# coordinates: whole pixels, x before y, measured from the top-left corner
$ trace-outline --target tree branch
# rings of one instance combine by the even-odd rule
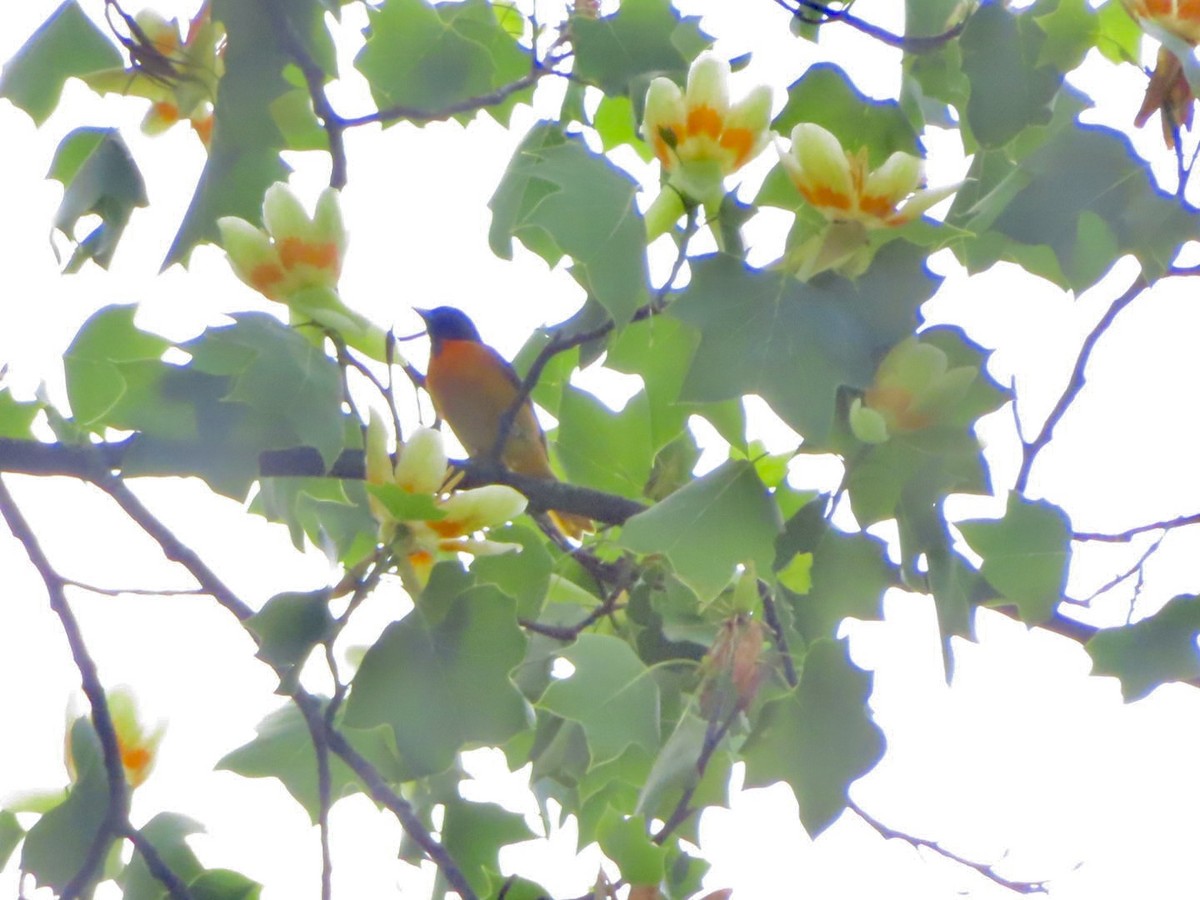
[[[449,884],[466,900],[478,900],[478,896],[473,890],[460,869],[441,844],[432,837],[410,804],[389,787],[377,770],[349,744],[337,729],[322,716],[319,701],[297,684],[286,692],[301,712],[310,731],[321,731],[330,749],[350,766],[376,801],[393,812],[404,829],[438,867]],[[110,474],[97,482],[145,532],[157,542],[167,558],[177,562],[190,572],[203,589],[243,623],[254,611],[236,596],[200,558],[144,506],[119,478]],[[279,667],[271,666],[283,685],[285,673]],[[248,630],[247,634],[258,643],[258,637]]]
[[[818,25],[830,22],[841,22],[887,45],[912,53],[926,53],[937,49],[956,37],[964,30],[969,14],[965,14],[960,21],[946,31],[936,35],[912,37],[896,34],[857,17],[848,11],[849,3],[835,10],[830,4],[808,0],[774,0],[774,2],[807,24]],[[810,17],[809,13],[816,13],[816,18]]]
[[[96,665],[85,644],[80,627],[66,598],[65,589],[67,582],[53,567],[4,482],[0,478],[0,513],[13,535],[23,547],[46,588],[50,605],[59,619],[91,710],[91,720],[101,747],[108,787],[106,812],[79,869],[63,889],[61,899],[68,900],[90,895],[93,883],[99,875],[109,847],[116,838],[128,837],[142,855],[151,874],[161,882],[175,900],[191,900],[188,890],[129,821],[129,787],[126,781],[119,741]]]
[[[853,811],[885,839],[897,839],[907,842],[915,849],[928,848],[944,858],[973,870],[999,886],[1020,894],[1048,893],[1044,882],[1026,882],[1010,880],[998,874],[993,867],[973,861],[950,851],[934,841],[917,837],[901,832],[886,825],[868,813],[852,800],[847,797],[847,807]]]
[[[143,436],[135,436],[121,441],[89,445],[75,445],[0,438],[0,471],[32,475],[74,477],[104,486],[113,479],[112,472],[120,470],[127,455],[134,447],[152,445],[163,452],[155,454],[156,466],[139,466],[138,476],[193,475],[197,469],[196,447],[186,442],[166,442]],[[461,487],[472,487],[487,484],[506,484],[521,492],[530,502],[530,509],[536,512],[551,509],[583,515],[606,524],[620,524],[647,508],[636,500],[583,487],[512,472],[494,463],[467,460],[450,462],[465,473]],[[263,452],[259,458],[259,477],[331,477],[360,481],[364,476],[364,458],[361,450],[345,450],[328,469],[317,451],[309,446]]]
[[[1170,519],[1139,525],[1118,533],[1088,532],[1074,532],[1072,538],[1077,541],[1117,542],[1128,542],[1138,535],[1152,531],[1165,530],[1196,524],[1200,524],[1200,513],[1194,513]]]
[[[1072,373],[1064,390],[1036,436],[1030,441],[1023,441],[1022,461],[1014,487],[1020,494],[1025,492],[1032,467],[1039,452],[1050,442],[1057,426],[1086,383],[1085,371],[1093,351],[1100,338],[1105,334],[1120,313],[1149,286],[1143,274],[1139,274],[1127,289],[1115,299],[1083,341]]]

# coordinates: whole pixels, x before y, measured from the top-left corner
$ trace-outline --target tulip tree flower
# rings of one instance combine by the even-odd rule
[[[157,760],[158,749],[165,731],[165,724],[160,724],[152,731],[148,731],[139,716],[136,700],[130,687],[118,687],[107,692],[107,705],[117,739],[118,748],[127,783],[134,789],[146,781]],[[78,778],[78,767],[72,753],[70,737],[73,724],[69,718],[66,748],[66,767],[73,783]]]
[[[784,264],[804,280],[826,269],[835,269],[850,278],[862,273],[872,260],[869,232],[905,225],[919,218],[924,212],[957,190],[959,184],[924,190],[924,162],[919,156],[897,151],[875,169],[870,168],[867,147],[849,153],[834,134],[816,123],[800,123],[792,130],[790,151],[777,146],[782,168],[807,203],[821,214],[828,224],[818,234],[789,251]]]
[[[266,190],[263,206],[264,230],[238,217],[221,217],[217,222],[223,246],[236,275],[244,282],[269,299],[284,303],[291,310],[293,324],[314,323],[337,335],[349,345],[380,361],[386,359],[387,334],[382,329],[344,305],[336,290],[347,241],[336,190],[328,188],[321,193],[311,217],[285,183],[276,183]]]
[[[685,92],[665,76],[653,79],[647,91],[642,131],[662,165],[667,185],[646,214],[647,231],[651,239],[668,230],[685,211],[685,203],[704,205],[713,216],[724,194],[723,181],[760,153],[768,142],[772,95],[769,86],[757,86],[741,102],[729,102],[729,63],[708,51],[692,62]]]
[[[491,526],[504,524],[525,510],[527,499],[510,486],[490,485],[468,490],[447,492],[448,464],[441,433],[432,429],[418,429],[400,450],[394,464],[386,449],[386,428],[379,414],[372,410],[367,432],[366,471],[371,511],[380,526],[380,542],[393,546],[402,556],[401,575],[410,591],[423,588],[439,552],[463,552],[475,555],[491,555],[519,550],[521,545],[487,540],[474,536]]]
[[[830,221],[858,221],[869,229],[895,226],[914,220],[934,205],[957,190],[958,185],[924,190],[924,162],[919,156],[897,151],[877,168],[870,170],[866,146],[853,153],[846,151],[836,136],[821,126],[813,123],[800,123],[792,131],[790,152],[779,149],[781,163],[785,172],[807,202]]]
[[[157,752],[165,730],[165,724],[160,724],[152,731],[148,732],[139,717],[136,702],[131,690],[127,688],[118,688],[108,693],[108,705],[116,734],[126,778],[130,786],[136,788],[147,779],[157,759]]]
[[[850,429],[858,439],[867,443],[882,443],[896,433],[913,432],[936,425],[948,409],[961,400],[979,373],[975,366],[950,367],[947,355],[939,348],[911,336],[893,348],[882,361],[870,386],[863,397],[853,400],[849,412]]]
[[[1200,44],[1200,5],[1192,0],[1121,0],[1132,17],[1145,27],[1166,31],[1187,41],[1193,45]]]
[[[143,132],[151,135],[161,133],[180,121],[188,120],[206,147],[210,144],[213,120],[213,105],[224,67],[220,49],[225,34],[222,25],[212,19],[206,7],[190,24],[185,38],[178,20],[165,18],[154,10],[142,10],[133,17],[131,40],[140,45],[136,64],[130,68],[105,69],[82,77],[95,91],[136,96],[149,100],[151,105],[142,123]]]

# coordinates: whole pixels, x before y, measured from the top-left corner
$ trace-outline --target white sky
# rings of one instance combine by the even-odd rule
[[[978,644],[958,643],[955,686],[944,685],[932,606],[925,598],[897,593],[887,599],[885,621],[847,625],[856,661],[877,673],[872,705],[889,744],[882,763],[853,789],[855,800],[881,820],[1022,879],[1048,879],[1054,898],[1192,897],[1197,894],[1200,708],[1194,689],[1170,686],[1135,704],[1123,705],[1115,680],[1089,677],[1089,659],[1073,642],[981,612]],[[99,100],[72,82],[61,113],[37,131],[23,113],[0,101],[0,266],[0,361],[11,364],[10,383],[27,395],[41,380],[61,400],[61,354],[85,315],[110,302],[139,302],[139,325],[174,338],[187,338],[228,311],[265,306],[235,279],[215,248],[197,249],[190,269],[156,273],[204,159],[198,143],[184,126],[156,139],[142,137],[138,101]],[[277,783],[209,771],[220,756],[249,739],[258,720],[277,705],[271,678],[234,622],[205,597],[108,598],[75,591],[71,597],[106,684],[133,683],[149,715],[169,721],[159,767],[135,798],[135,822],[166,808],[194,817],[209,830],[193,844],[206,865],[235,868],[266,884],[265,900],[318,896],[317,832]],[[467,308],[489,340],[510,356],[533,327],[567,317],[583,298],[568,276],[519,250],[515,264],[495,259],[486,248],[487,200],[532,114],[519,111],[511,134],[483,119],[465,131],[452,124],[352,133],[345,209],[352,236],[342,293],[354,307],[402,333],[417,327],[408,307],[451,303]],[[1031,490],[1065,506],[1081,530],[1113,530],[1200,509],[1200,488],[1193,472],[1196,306],[1190,282],[1157,287],[1124,313],[1097,350],[1086,389],[1036,469]],[[814,843],[801,832],[788,791],[742,792],[730,810],[709,813],[701,829],[711,888],[733,886],[736,897],[906,898],[1003,897],[1009,894],[966,869],[879,836],[849,813]],[[1070,371],[1078,341],[1134,273],[1127,260],[1105,282],[1078,300],[1002,266],[969,281],[955,274],[925,310],[930,320],[958,322],[995,353],[992,373],[1004,383],[1016,378],[1029,430],[1035,430]],[[15,542],[0,534],[0,721],[8,724],[0,755],[0,796],[60,786],[63,709],[79,681],[38,581]],[[136,212],[111,268],[61,278],[46,235],[62,189],[43,177],[59,139],[78,124],[119,124],[146,176],[152,207]],[[105,586],[186,587],[188,583],[96,492],[72,482],[6,478],[61,572]],[[283,528],[265,524],[195,483],[178,480],[138,487],[139,493],[255,605],[277,589],[312,589],[332,577],[322,557],[292,552]],[[825,51],[847,66],[868,95],[893,96],[897,54],[832,28],[824,49],[790,39],[782,13],[770,2],[695,0],[684,8],[702,13],[727,57],[754,49],[755,59],[734,88],[768,80],[781,89]],[[334,806],[336,897],[416,896],[413,871],[393,861],[399,829],[358,796]],[[1181,532],[1169,537],[1147,568],[1145,611],[1196,585],[1196,538]],[[1145,85],[1137,71],[1092,60],[1086,67],[1100,122],[1125,127]],[[542,860],[526,873],[562,896],[581,893],[595,875],[596,854],[564,867],[530,846],[522,858]],[[1085,595],[1136,558],[1138,548],[1088,548],[1071,581],[1074,594]],[[1010,484],[1016,468],[1011,411],[1001,411],[984,430],[997,485]],[[58,3],[37,1],[6,7],[0,57],[5,60]],[[405,608],[395,586],[368,601],[355,627],[361,643]],[[933,183],[960,178],[964,165],[949,139],[929,139]],[[296,155],[293,184],[310,202],[328,175],[323,157]],[[1169,174],[1174,165],[1153,125],[1135,137],[1139,150]],[[584,379],[616,404],[629,394],[625,375]],[[855,12],[893,26],[900,4],[863,1]],[[1092,616],[1113,625],[1127,613],[1127,591]],[[334,102],[349,112],[365,108],[353,78]],[[783,236],[759,229],[755,258],[766,260]],[[649,186],[658,176],[625,153],[617,158]],[[828,486],[829,473],[796,471],[798,483]],[[489,783],[480,795],[513,803],[514,792]],[[955,511],[973,515],[998,507],[973,500]],[[0,896],[17,893],[12,872],[0,877]],[[181,1],[156,7],[185,16],[193,4]],[[494,772],[499,754],[482,753],[475,762]],[[793,438],[768,429],[763,433],[782,448]],[[551,842],[561,855],[569,834]]]

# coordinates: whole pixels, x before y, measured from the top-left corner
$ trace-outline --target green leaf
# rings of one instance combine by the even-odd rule
[[[467,589],[451,599],[439,597],[436,605],[429,600],[430,588],[423,592],[418,607],[405,618],[388,626],[366,655],[356,675],[346,709],[346,723],[356,727],[392,726],[403,762],[414,775],[435,774],[450,766],[458,749],[475,744],[498,745],[528,726],[525,702],[508,675],[524,656],[526,641],[516,624],[514,601],[489,584]]]
[[[893,435],[884,443],[867,447],[851,464],[847,484],[852,509],[861,524],[868,525],[894,517],[902,502],[933,504],[952,492],[983,494],[990,492],[980,444],[971,431],[942,428]]]
[[[269,4],[242,2],[238,0],[213,0],[212,15],[225,26],[227,40],[223,54],[224,71],[214,112],[213,136],[209,156],[188,209],[162,266],[186,263],[196,243],[219,240],[215,221],[222,216],[236,216],[260,224],[262,199],[267,186],[286,178],[289,169],[278,155],[288,144],[273,114],[274,103],[294,89],[281,74],[292,59],[283,44],[283,36],[289,32],[301,36],[314,35],[322,25],[323,7],[315,0],[296,0],[278,6],[288,21],[277,21]]]
[[[86,260],[91,259],[103,268],[107,268],[134,208],[148,206],[144,180],[117,129],[84,127],[75,129],[60,142],[48,176],[63,183],[64,194],[54,218],[54,226],[77,245],[64,270],[69,273],[78,271]],[[86,237],[76,238],[75,227],[81,218],[93,214],[102,220]]]
[[[620,412],[614,412],[593,395],[573,387],[564,392],[558,411],[559,427],[555,435],[555,448],[564,472],[570,482],[633,498],[640,497],[650,474],[654,456],[647,397],[643,391],[634,395]]]
[[[264,313],[243,313],[234,316],[234,325],[209,329],[200,337],[181,346],[192,356],[191,368],[199,372],[229,378],[229,388],[221,403],[238,405],[246,411],[236,429],[237,439],[257,445],[262,450],[307,446],[315,447],[328,467],[343,449],[345,435],[340,374],[337,364],[298,332]]]
[[[641,785],[636,810],[638,814],[666,820],[687,789],[695,787],[700,778],[697,766],[710,725],[690,710],[686,710],[680,718],[671,734],[657,754],[653,766]],[[710,759],[710,767],[724,768],[717,763],[723,754],[714,754]]]
[[[788,102],[772,123],[772,128],[787,138],[794,126],[805,121],[818,124],[836,135],[848,152],[857,152],[858,148],[866,148],[871,169],[878,167],[895,151],[921,155],[917,134],[896,101],[871,99],[857,89],[845,71],[833,63],[819,63],[809,67],[801,78],[788,87]]]
[[[653,316],[630,324],[614,337],[608,349],[604,366],[623,372],[640,375],[645,386],[646,410],[649,417],[651,442],[658,451],[685,434],[684,426],[690,414],[698,414],[710,419],[725,439],[735,446],[744,446],[744,417],[740,402],[726,401],[717,405],[679,402],[689,363],[695,353],[699,337],[694,330],[668,316]]]
[[[333,620],[329,607],[329,590],[322,589],[310,592],[287,592],[275,595],[255,614],[244,622],[245,626],[260,639],[259,657],[274,666],[293,667],[302,665],[316,646],[331,635]]]
[[[602,852],[618,866],[622,878],[631,885],[658,885],[665,872],[666,849],[653,842],[644,816],[625,817],[611,807],[602,816],[597,828],[597,838]]]
[[[884,735],[871,719],[867,702],[871,687],[871,676],[850,663],[845,642],[821,639],[809,646],[799,686],[789,694],[766,704],[744,746],[747,787],[760,787],[784,780],[792,789],[799,805],[801,823],[814,838],[832,823],[847,805],[849,785],[877,764],[884,751]]]
[[[205,870],[186,842],[186,837],[205,831],[202,825],[181,815],[170,813],[159,813],[139,829],[143,839],[151,844],[161,860],[185,884],[193,880]],[[162,883],[150,873],[141,854],[135,851],[133,857],[121,878],[123,889],[122,900],[162,900],[170,895]]]
[[[962,51],[962,66],[972,85],[964,116],[973,136],[986,148],[1005,145],[1020,132],[1029,126],[1046,124],[1051,118],[1050,104],[1062,81],[1062,72],[1051,66],[1040,63],[1047,35],[1029,15],[1009,10],[999,3],[984,4],[971,15],[959,40]]]
[[[1029,624],[1040,624],[1051,617],[1064,589],[1070,550],[1071,529],[1065,513],[1058,507],[1044,501],[1029,501],[1012,491],[1003,518],[998,520],[974,520],[956,524],[969,545],[984,558],[980,572],[1006,601],[1016,605],[1022,620]]]
[[[1137,62],[1139,58],[1142,34],[1141,28],[1129,14],[1120,0],[1108,0],[1097,12],[1097,21],[1096,48],[1109,60],[1116,63]]]
[[[624,95],[632,98],[639,117],[650,78],[663,75],[681,83],[685,80],[691,61],[710,44],[710,38],[700,29],[698,16],[681,16],[669,0],[624,0],[614,13],[592,20],[577,16],[571,21],[571,34],[575,52],[575,75],[587,82],[598,85],[606,95]]]
[[[389,515],[398,521],[429,521],[445,518],[445,512],[439,506],[435,497],[429,494],[414,494],[394,484],[365,484],[366,491],[384,504]]]
[[[375,549],[379,526],[370,512],[364,483],[360,481],[345,481],[329,478],[262,478],[249,510],[287,526],[296,549],[303,549],[305,536],[337,561],[349,567],[359,562]]]
[[[66,79],[122,65],[121,56],[116,47],[80,8],[76,0],[65,0],[4,66],[0,78],[0,97],[6,97],[23,110],[40,126],[57,106]]]
[[[38,886],[55,888],[60,891],[79,873],[96,837],[100,833],[108,808],[108,784],[98,740],[89,720],[83,717],[75,722],[69,738],[78,773],[63,802],[47,812],[31,827],[25,837],[21,855],[21,868],[34,876]]]
[[[534,837],[521,815],[508,811],[496,804],[455,801],[446,803],[441,838],[444,847],[473,888],[482,896],[495,896],[504,882],[498,858],[501,847]]]
[[[1147,163],[1138,157],[1125,134],[1099,126],[1077,125],[1059,130],[1020,162],[960,220],[963,228],[977,234],[992,230],[1009,241],[998,252],[1016,261],[1026,262],[1030,251],[1044,249],[1050,254],[1051,266],[1042,265],[1038,273],[1079,292],[1095,283],[1123,253],[1136,255],[1149,281],[1160,277],[1171,264],[1181,244],[1200,235],[1200,215],[1158,188]]]
[[[637,553],[661,553],[669,559],[676,574],[704,601],[714,598],[730,581],[738,564],[754,561],[761,571],[769,571],[774,558],[774,541],[780,529],[779,513],[751,464],[743,461],[725,463],[717,469],[686,486],[645,512],[631,518],[624,527],[619,540],[620,545]]]
[[[502,528],[491,528],[488,533],[489,539],[501,542],[519,544],[522,549],[518,552],[479,557],[471,564],[471,572],[478,584],[493,584],[517,603],[517,615],[522,618],[536,619],[543,608],[552,579],[553,560],[540,533],[523,526],[509,526]]]
[[[15,400],[7,389],[0,390],[0,438],[23,439],[29,439],[32,435],[31,426],[38,413],[44,406],[38,402],[24,402]]]
[[[190,896],[195,900],[258,900],[263,886],[241,874],[230,870],[222,869],[213,869],[206,871],[188,885]]]
[[[848,617],[866,620],[880,618],[882,610],[882,595],[893,581],[886,559],[886,548],[879,539],[863,534],[848,535],[831,529],[824,532],[812,553],[811,588],[806,594],[794,596],[792,603],[796,630],[810,641],[825,637],[834,637],[841,622]]]
[[[625,641],[614,637],[584,632],[574,644],[563,649],[560,655],[576,668],[569,677],[552,682],[538,703],[539,707],[582,725],[591,755],[591,765],[595,766],[617,758],[629,745],[636,745],[652,753],[657,750],[659,741],[659,690],[650,672]]]
[[[94,427],[99,431],[104,425],[121,423],[112,421],[111,415],[129,391],[130,363],[158,362],[170,343],[164,339],[139,330],[134,323],[136,306],[108,306],[94,313],[81,327],[64,355],[67,394],[76,423],[84,427]]]
[[[628,322],[636,309],[648,302],[644,223],[634,201],[638,186],[632,178],[601,155],[593,153],[579,137],[563,135],[554,123],[536,124],[518,148],[489,204],[493,217],[488,239],[494,253],[504,259],[511,259],[513,237],[554,266],[564,255],[573,258],[572,275],[594,300],[601,304],[618,325]]]
[[[1096,12],[1090,8],[1086,0],[1052,0],[1049,4],[1044,2],[1034,6],[1034,20],[1046,36],[1037,60],[1037,65],[1050,65],[1063,72],[1073,69],[1081,63],[1087,51],[1096,44],[1098,24]],[[1052,7],[1046,12],[1038,14],[1039,8],[1048,5]]]
[[[667,873],[665,882],[661,887],[664,900],[687,900],[696,896],[701,890],[703,880],[711,866],[708,862],[700,858],[689,855],[673,842],[669,842],[668,847]]]
[[[1085,645],[1092,658],[1094,674],[1115,676],[1120,679],[1124,697],[1128,701],[1142,699],[1161,684],[1173,681],[1190,681],[1200,676],[1200,653],[1197,649],[1197,637],[1200,633],[1200,596],[1179,596],[1172,599],[1158,612],[1130,625],[1099,630]]]
[[[430,4],[421,0],[392,0],[369,11],[370,23],[366,43],[354,64],[369,81],[374,100],[381,110],[399,106],[415,112],[407,117],[419,124],[430,118],[450,118],[452,106],[490,94],[522,79],[530,70],[529,54],[498,21],[496,8],[484,0]],[[532,95],[531,87],[483,107],[502,124],[507,124],[515,103]],[[475,110],[456,114],[463,123],[474,116]]]
[[[601,146],[606,152],[623,145],[629,144],[639,156],[647,162],[654,157],[653,151],[647,143],[640,138],[632,101],[626,96],[605,95],[597,106],[592,124],[601,140]]]
[[[320,807],[316,752],[303,715],[294,705],[288,704],[271,713],[258,725],[256,737],[248,743],[230,752],[218,762],[216,768],[230,771],[248,778],[272,777],[277,778],[309,815],[314,825],[318,820]],[[388,781],[398,781],[408,776],[398,761],[391,728],[356,729],[344,727],[338,728],[355,749],[369,760]],[[331,801],[362,790],[356,775],[341,759],[330,754]]]
[[[14,813],[7,810],[0,810],[0,870],[3,870],[12,854],[25,835],[25,831],[20,825]]]
[[[915,309],[932,295],[939,282],[925,267],[923,253],[898,241],[883,248],[865,274],[853,281],[828,273],[806,284],[783,273],[751,269],[732,257],[716,256],[695,261],[691,283],[672,305],[669,313],[699,330],[701,338],[683,388],[682,400],[716,402],[755,392],[787,423],[819,447],[832,430],[837,395],[842,385],[864,389],[873,377],[877,357],[916,328]]]

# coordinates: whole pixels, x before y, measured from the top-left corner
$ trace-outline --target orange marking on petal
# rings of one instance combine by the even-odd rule
[[[905,388],[888,386],[882,387],[875,386],[868,389],[865,394],[865,402],[869,407],[887,415],[895,431],[916,431],[932,424],[932,419],[929,414],[912,410],[913,397],[911,392]]]
[[[166,30],[152,38],[151,43],[155,50],[164,56],[170,56],[179,49],[179,39],[178,34],[171,30]]]
[[[158,118],[167,123],[172,124],[178,121],[180,112],[178,106],[172,102],[168,101],[161,101],[153,104],[154,113]]]
[[[664,168],[670,168],[673,162],[672,147],[664,135],[664,133],[669,133],[674,137],[674,132],[668,129],[661,129],[653,136],[652,143],[655,154]]]
[[[810,204],[819,208],[835,209],[844,211],[850,210],[850,198],[825,185],[815,185],[811,186],[797,185],[801,193]]]
[[[211,114],[199,120],[192,120],[192,125],[193,129],[206,148],[211,144],[214,118]]]
[[[688,135],[707,134],[715,140],[720,138],[724,125],[723,117],[718,111],[708,106],[699,106],[689,110],[687,119],[686,130]]]
[[[734,167],[738,168],[745,163],[753,148],[755,142],[754,135],[748,128],[729,128],[721,135],[719,143],[721,147],[735,151]]]
[[[468,529],[463,521],[451,518],[445,518],[445,519],[433,520],[426,522],[427,526],[438,535],[443,538],[450,538],[459,537],[468,532]]]
[[[273,262],[260,264],[250,271],[248,281],[254,288],[268,297],[272,295],[272,289],[285,279],[285,272],[279,265]]]
[[[148,770],[152,762],[152,752],[144,746],[127,747],[118,739],[122,764],[128,773],[129,780],[133,786],[137,786],[144,782],[148,774]]]
[[[337,247],[333,242],[315,243],[294,237],[288,237],[278,242],[280,259],[285,269],[292,269],[299,265],[304,264],[323,269],[336,269],[339,261]]]
[[[895,211],[894,205],[888,197],[865,195],[860,197],[859,206],[862,211],[879,219],[885,220],[892,216]]]

